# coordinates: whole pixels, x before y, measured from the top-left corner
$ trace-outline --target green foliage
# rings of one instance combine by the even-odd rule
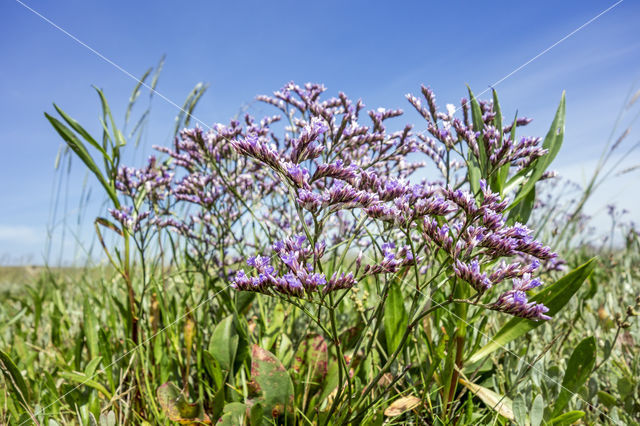
[[[384,318],[384,327],[388,354],[392,354],[399,346],[405,330],[408,325],[408,315],[405,308],[404,303],[403,293],[398,283],[391,283],[390,289],[385,307]]]
[[[567,404],[572,395],[574,395],[580,386],[584,384],[590,375],[595,364],[596,358],[596,344],[594,336],[586,338],[579,343],[574,350],[568,362],[563,381],[561,391],[555,402],[552,416],[558,416]]]

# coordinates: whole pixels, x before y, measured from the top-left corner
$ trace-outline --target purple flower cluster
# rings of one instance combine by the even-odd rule
[[[548,260],[557,257],[550,249],[532,237],[532,231],[523,224],[508,225],[503,213],[508,204],[496,194],[490,191],[484,182],[481,182],[482,200],[479,204],[469,192],[458,190],[444,190],[446,199],[457,208],[456,212],[448,216],[447,221],[440,224],[436,218],[426,218],[423,223],[423,237],[437,248],[444,251],[452,260],[452,268],[456,276],[470,284],[479,294],[483,294],[496,285],[508,279],[513,279],[515,283],[520,283],[540,266],[540,260]],[[508,309],[513,291],[507,291],[499,300],[502,311],[519,316],[525,315],[522,310]],[[536,319],[547,319],[541,307],[527,312],[527,318]],[[536,286],[517,284],[517,301],[521,301],[525,292]],[[501,262],[496,266],[482,266],[495,263],[500,258],[512,258],[512,263]],[[526,278],[527,282],[538,283],[539,281]]]
[[[315,245],[313,249],[305,243],[306,237],[301,235],[275,242],[273,246],[273,257],[278,259],[283,269],[277,271],[271,264],[271,258],[264,256],[250,257],[246,263],[255,270],[255,275],[249,276],[241,270],[236,272],[231,285],[238,290],[253,291],[269,294],[273,291],[290,296],[299,297],[317,292],[324,294],[341,289],[348,289],[355,285],[356,281],[352,273],[341,273],[335,272],[328,281],[323,272],[315,272],[315,266],[324,253],[325,245],[321,243]]]
[[[155,156],[151,156],[148,161],[148,165],[143,168],[139,169],[128,167],[120,167],[117,174],[115,182],[116,189],[124,195],[131,197],[137,196],[140,192],[144,191],[146,198],[155,202],[161,200],[165,199],[172,181],[174,174],[167,165],[162,164],[158,164]]]
[[[383,257],[382,261],[377,264],[371,265],[365,265],[363,269],[363,276],[385,273],[396,273],[400,268],[418,263],[423,259],[415,258],[409,246],[404,246],[395,252],[396,245],[393,243],[384,243],[381,247]]]
[[[501,296],[491,309],[529,318],[546,319],[542,307],[527,305],[525,292],[534,287],[523,283],[541,262],[552,262],[556,254],[534,238],[527,226],[506,220],[508,201],[482,181],[476,194],[468,191],[466,178],[449,178],[465,165],[466,158],[451,159],[464,144],[474,156],[486,155],[485,173],[514,173],[546,153],[536,138],[511,139],[510,128],[495,122],[497,114],[491,102],[480,102],[482,128],[476,129],[470,119],[470,101],[461,101],[462,117],[457,119],[454,105],[447,105],[446,112],[439,112],[434,94],[428,87],[422,87],[423,101],[412,95],[406,97],[427,122],[426,133],[415,133],[409,124],[394,132],[387,131],[388,120],[400,116],[403,111],[380,108],[365,112],[362,100],[351,101],[344,93],[323,100],[324,86],[315,84],[297,85],[291,82],[271,96],[258,96],[259,100],[275,107],[282,113],[258,121],[246,114],[243,123],[235,120],[226,125],[216,124],[209,130],[183,129],[170,148],[156,148],[170,157],[172,163],[158,165],[154,157],[143,170],[124,168],[119,171],[117,189],[132,199],[142,193],[153,203],[164,202],[163,208],[155,208],[149,223],[177,231],[197,254],[222,268],[234,265],[238,254],[259,246],[261,240],[281,240],[273,245],[271,258],[260,255],[247,259],[254,273],[236,272],[232,284],[239,290],[279,293],[297,297],[353,287],[358,279],[352,272],[336,272],[329,278],[322,270],[323,244],[307,245],[304,237],[282,239],[283,235],[307,234],[313,241],[326,240],[339,244],[351,238],[367,253],[374,249],[367,227],[375,223],[383,240],[381,262],[363,267],[361,276],[398,272],[409,266],[431,267],[443,250],[450,275],[466,282],[482,297],[506,279],[518,285]],[[410,182],[412,173],[426,164],[421,161],[408,161],[409,153],[425,153],[442,173],[444,182]],[[112,217],[134,230],[150,213],[136,214],[129,208],[112,212]],[[408,236],[417,247],[414,254],[407,245],[395,250],[399,236]],[[285,134],[277,136],[271,125],[286,117]],[[514,126],[525,126],[530,119],[517,119]]]
[[[430,136],[423,134],[418,134],[418,149],[426,154],[436,165],[443,175],[447,175],[446,152],[453,152],[453,147],[463,142],[476,157],[480,157],[480,149],[487,154],[487,172],[491,173],[505,165],[513,166],[519,169],[525,168],[538,158],[549,152],[540,146],[541,138],[523,137],[517,140],[513,139],[511,135],[513,124],[517,127],[525,126],[532,121],[528,118],[518,118],[514,123],[503,126],[501,133],[495,121],[497,113],[492,102],[479,101],[479,105],[482,115],[482,128],[475,128],[470,119],[470,102],[466,99],[461,99],[462,119],[454,117],[456,109],[452,104],[447,104],[447,113],[439,112],[433,92],[430,88],[422,86],[422,94],[426,102],[426,106],[418,97],[407,93],[406,98],[418,112],[427,122],[427,132]],[[453,161],[449,160],[449,169],[454,171],[460,168],[465,158]]]
[[[513,289],[502,294],[497,301],[490,305],[490,309],[496,310],[520,317],[535,320],[548,320],[552,318],[544,314],[550,310],[541,303],[529,302],[526,292],[541,285],[540,279],[532,279],[529,273],[525,273],[520,279],[513,279]]]
[[[245,149],[258,155],[265,161],[269,161],[269,156],[273,148],[265,142],[270,132],[269,126],[281,118],[277,116],[268,117],[258,122],[247,114],[243,124],[234,120],[229,125],[215,124],[207,132],[198,127],[182,130],[174,142],[173,148],[157,147],[155,148],[171,157],[174,179],[167,192],[170,196],[170,209],[166,209],[165,216],[153,220],[158,228],[170,228],[185,237],[185,241],[196,255],[207,263],[212,262],[218,267],[235,263],[235,257],[219,259],[218,254],[239,251],[252,205],[277,192],[277,182],[270,175],[268,169],[257,163],[237,158],[236,151],[229,141],[245,141]],[[177,214],[181,204],[187,204],[189,208]],[[219,250],[221,246],[225,247],[224,251]]]
[[[114,219],[120,223],[126,228],[130,231],[136,232],[141,229],[141,225],[150,215],[150,211],[144,211],[138,214],[134,212],[133,206],[123,206],[118,209],[109,209],[109,212]]]

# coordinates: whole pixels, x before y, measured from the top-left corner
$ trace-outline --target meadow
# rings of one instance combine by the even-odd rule
[[[133,108],[146,87],[156,87],[159,71],[150,69],[132,91],[124,122],[117,125],[105,94],[97,88],[103,132],[94,136],[58,106],[45,116],[65,144],[61,155],[79,160],[105,198],[105,209],[92,223],[105,260],[77,267],[0,268],[0,425],[68,425],[175,424],[272,425],[515,424],[519,425],[640,424],[640,323],[640,238],[637,230],[611,205],[611,231],[595,234],[582,209],[602,181],[616,171],[611,156],[627,146],[624,137],[610,140],[588,186],[576,188],[553,174],[551,163],[563,146],[565,106],[563,93],[546,136],[526,136],[529,119],[501,109],[497,93],[480,100],[471,92],[459,105],[441,103],[425,85],[407,96],[407,108],[415,109],[422,121],[406,124],[402,110],[367,109],[362,102],[316,84],[288,84],[271,95],[256,98],[273,112],[263,118],[246,115],[208,127],[191,116],[207,87],[196,85],[175,121],[173,145],[156,147],[157,154],[143,164],[121,165],[124,151],[136,149],[150,110],[134,117]],[[623,108],[634,108],[632,95]]]

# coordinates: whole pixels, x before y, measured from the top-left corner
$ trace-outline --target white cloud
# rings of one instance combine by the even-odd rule
[[[34,227],[15,225],[0,225],[0,242],[14,244],[22,246],[27,245],[31,245],[44,242],[44,232],[39,230]]]

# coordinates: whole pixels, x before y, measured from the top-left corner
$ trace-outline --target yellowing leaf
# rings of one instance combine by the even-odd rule
[[[197,403],[191,404],[186,401],[181,389],[171,382],[168,382],[157,389],[157,395],[158,401],[164,413],[170,420],[183,424],[210,424],[211,420],[203,410],[202,405]]]
[[[494,410],[504,417],[513,421],[515,418],[513,413],[512,402],[510,399],[504,396],[500,395],[489,389],[469,382],[463,379],[459,379],[459,382],[468,389],[475,395],[483,401],[486,405]]]

